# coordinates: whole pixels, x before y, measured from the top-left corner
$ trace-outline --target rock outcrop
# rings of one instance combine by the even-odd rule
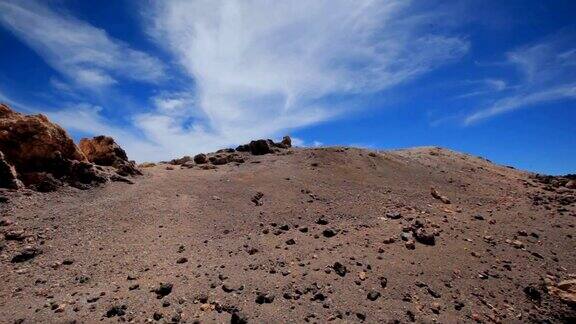
[[[249,152],[253,155],[258,155],[271,154],[276,152],[280,149],[287,149],[291,147],[291,138],[288,136],[284,136],[283,140],[279,143],[276,143],[270,139],[261,139],[252,141],[248,144],[241,145],[236,148],[236,151],[241,152]]]
[[[78,188],[85,189],[93,185],[105,182],[109,179],[115,179],[102,168],[96,168],[92,162],[96,164],[114,167],[119,175],[132,175],[140,173],[133,162],[128,161],[126,154],[111,138],[103,136],[96,137],[92,140],[85,140],[83,146],[85,153],[78,147],[64,129],[53,123],[45,115],[23,115],[12,110],[6,105],[0,103],[0,187],[14,189],[18,189],[24,186],[40,191],[53,191],[65,183]]]
[[[217,166],[232,163],[240,164],[245,163],[247,157],[246,153],[253,155],[259,155],[279,153],[292,147],[291,138],[288,136],[284,136],[281,142],[277,143],[269,139],[262,139],[251,141],[250,143],[238,146],[236,149],[228,148],[219,150],[215,152],[206,154],[202,153],[196,155],[192,158],[187,156],[177,159],[173,159],[168,163],[175,165],[179,165],[186,168],[191,168],[195,166],[199,166],[205,169],[213,169]]]
[[[23,115],[12,110],[6,105],[0,103],[0,150],[3,154],[3,169],[12,179],[2,186],[15,188],[19,187],[18,181],[22,181],[24,185],[34,188],[40,187],[47,191],[57,183],[65,182],[80,188],[96,183],[104,182],[106,178],[100,174],[89,162],[63,128],[49,121],[47,117],[41,114],[35,115]]]
[[[53,173],[58,173],[58,162],[63,159],[77,161],[87,161],[85,157],[65,131],[59,126],[49,121],[47,117],[41,114],[37,115],[24,115],[13,111],[6,105],[0,103],[0,150],[5,154],[5,159],[13,165],[18,173],[22,173],[42,171],[47,171]]]
[[[93,139],[82,138],[79,144],[80,149],[89,161],[97,165],[104,166],[110,166],[116,168],[116,172],[121,176],[134,175],[138,175],[142,174],[134,162],[128,160],[126,152],[110,137],[101,135],[91,138]]]

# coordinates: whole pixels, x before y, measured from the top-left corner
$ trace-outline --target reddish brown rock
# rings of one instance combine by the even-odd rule
[[[3,154],[3,171],[13,180],[8,180],[8,187],[18,188],[17,180],[21,180],[26,186],[34,187],[38,185],[46,191],[51,191],[57,185],[63,181],[75,186],[80,187],[105,181],[104,177],[89,163],[84,155],[65,131],[59,126],[49,121],[45,115],[24,115],[13,111],[6,105],[0,103],[0,150]]]
[[[436,189],[432,187],[431,190],[431,194],[434,198],[439,200],[443,202],[445,204],[449,204],[452,202],[447,197],[440,194]]]
[[[81,150],[90,162],[103,166],[110,166],[117,169],[117,173],[124,176],[141,174],[134,162],[129,161],[125,151],[110,137],[101,135],[102,136],[97,136],[91,139],[85,138],[81,139],[79,146]]]
[[[49,121],[47,117],[41,114],[37,115],[24,115],[13,111],[6,105],[0,103],[0,150],[4,153],[6,160],[10,162],[16,169],[18,173],[34,172],[39,171],[54,171],[49,169],[54,168],[57,161],[63,159],[81,161],[86,161],[86,158],[65,131],[59,126]]]

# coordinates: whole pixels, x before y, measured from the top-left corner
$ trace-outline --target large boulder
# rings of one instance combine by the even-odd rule
[[[1,173],[8,176],[8,180],[2,180],[0,186],[18,188],[20,179],[27,186],[34,187],[38,185],[44,189],[53,188],[53,184],[66,182],[77,187],[82,187],[107,180],[89,162],[64,129],[48,120],[45,115],[23,115],[12,110],[6,105],[0,103],[0,150],[3,154],[0,164]]]
[[[0,103],[0,150],[5,154],[5,159],[13,165],[18,173],[45,171],[53,173],[58,173],[63,170],[58,170],[58,162],[62,159],[81,161],[86,161],[86,158],[74,143],[63,128],[49,121],[47,117],[41,114],[37,115],[24,115],[13,111],[6,105]]]
[[[249,146],[251,154],[256,155],[262,155],[272,153],[274,153],[274,149],[275,145],[273,141],[269,139],[265,140],[266,139],[259,139],[261,140],[251,141],[249,145]]]
[[[82,138],[79,144],[80,149],[89,161],[95,164],[103,166],[110,166],[117,169],[117,173],[124,176],[141,174],[134,162],[128,160],[126,152],[110,137],[101,135],[91,138],[93,139]]]

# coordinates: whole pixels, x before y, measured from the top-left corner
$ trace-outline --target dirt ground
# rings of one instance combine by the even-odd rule
[[[212,170],[160,164],[142,169],[145,175],[133,178],[134,184],[114,182],[86,191],[68,187],[47,194],[26,190],[0,192],[0,310],[0,323],[93,323],[108,322],[293,323],[310,322],[423,323],[490,322],[515,323],[540,322],[565,323],[576,322],[576,307],[554,287],[559,282],[576,278],[576,190],[563,187],[551,187],[525,172],[493,164],[486,160],[438,148],[420,148],[384,152],[339,148],[291,149],[279,154],[246,157],[246,162],[222,165]]]

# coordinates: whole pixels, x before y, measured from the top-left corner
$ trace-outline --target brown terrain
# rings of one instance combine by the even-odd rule
[[[23,116],[0,105],[0,188],[0,224],[0,323],[96,323],[100,322],[273,323],[287,322],[446,323],[574,323],[576,319],[576,183],[573,176],[559,177],[543,176],[493,164],[488,160],[435,147],[388,151],[375,151],[341,147],[319,148],[293,148],[287,136],[280,144],[264,139],[231,149],[156,164],[148,162],[137,167],[109,136],[83,140],[77,147],[63,130],[42,116]]]

